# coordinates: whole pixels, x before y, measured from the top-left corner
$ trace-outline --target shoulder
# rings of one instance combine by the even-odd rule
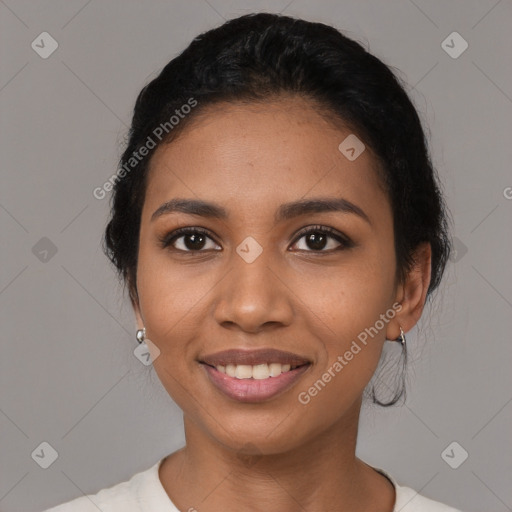
[[[395,489],[396,495],[394,510],[394,512],[462,512],[460,510],[444,504],[430,499],[423,496],[414,490],[408,487],[398,485],[395,479],[388,473],[382,469],[371,466],[375,470],[383,475],[391,482]]]
[[[100,511],[105,512],[140,512],[144,510],[158,510],[164,512],[176,512],[177,510],[171,502],[159,480],[158,471],[161,460],[150,468],[134,475],[128,480],[108,488],[103,489],[94,495],[89,494],[49,509],[43,512],[96,512]]]
[[[396,485],[395,487],[396,491],[396,496],[395,511],[406,512],[461,512],[460,510],[422,496],[412,489],[408,487],[404,487]]]

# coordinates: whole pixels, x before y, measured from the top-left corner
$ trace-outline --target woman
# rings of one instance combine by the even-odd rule
[[[147,346],[160,381],[184,413],[186,446],[122,483],[51,509],[55,512],[72,511],[255,511],[446,512],[455,510],[398,485],[391,476],[355,457],[360,408],[365,394],[381,405],[395,404],[403,394],[403,374],[398,373],[398,388],[376,373],[386,339],[400,352],[396,368],[406,365],[406,333],[418,322],[428,298],[440,282],[449,253],[446,212],[419,118],[403,87],[385,64],[330,26],[262,12],[237,18],[194,39],[140,94],[136,102],[128,145],[123,155],[114,187],[111,218],[105,233],[106,252],[126,283],[138,323],[137,340]]]

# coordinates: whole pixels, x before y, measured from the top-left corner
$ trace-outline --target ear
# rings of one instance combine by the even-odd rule
[[[386,334],[387,339],[394,340],[400,335],[400,325],[405,333],[412,329],[416,324],[420,318],[423,311],[430,282],[431,276],[431,246],[427,241],[418,246],[413,255],[413,263],[412,267],[405,277],[404,282],[398,286],[395,299],[402,307],[393,320],[389,322]]]

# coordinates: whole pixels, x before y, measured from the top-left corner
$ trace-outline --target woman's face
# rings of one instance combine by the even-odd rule
[[[248,444],[257,446],[262,453],[280,453],[357,416],[361,396],[378,363],[384,340],[397,338],[399,331],[394,306],[400,298],[397,284],[392,215],[389,201],[379,182],[369,147],[358,156],[349,140],[339,147],[352,132],[337,129],[316,112],[313,103],[290,98],[267,104],[225,104],[211,107],[170,144],[161,145],[152,157],[141,223],[137,276],[139,307],[135,309],[140,326],[145,325],[147,337],[159,350],[153,349],[154,367],[164,387],[194,425],[223,445],[238,449]],[[176,199],[209,203],[213,208],[201,207],[194,213],[168,208],[155,214],[164,203]],[[338,208],[313,208],[302,210],[293,204],[314,201],[337,201]],[[204,233],[180,234],[172,240],[174,230],[200,228]],[[273,353],[251,353],[261,349],[273,349],[296,355]],[[212,209],[226,213],[224,217],[210,215]],[[213,356],[228,349],[236,351],[217,358]],[[286,360],[294,370],[287,371]],[[326,227],[333,233],[321,233]]]

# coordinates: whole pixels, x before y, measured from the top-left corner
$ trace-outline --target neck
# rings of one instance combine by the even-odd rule
[[[317,436],[288,451],[266,455],[248,449],[244,455],[217,442],[186,417],[185,421],[186,446],[165,459],[160,468],[160,481],[176,506],[181,510],[197,510],[203,512],[223,510],[249,510],[271,512],[290,512],[300,510],[335,510],[341,512],[369,510],[391,512],[394,501],[394,490],[388,480],[355,457],[360,404],[350,414]]]

